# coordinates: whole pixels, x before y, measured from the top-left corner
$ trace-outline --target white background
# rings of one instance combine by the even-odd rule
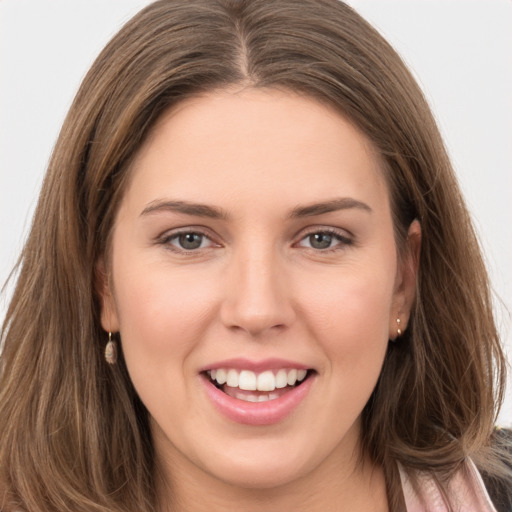
[[[502,334],[511,355],[512,349],[510,314],[512,306],[512,0],[349,0],[350,4],[379,29],[405,59],[424,89],[438,120],[479,233],[498,299],[496,307]],[[64,117],[81,80],[97,54],[110,38],[132,15],[149,2],[145,0],[1,0],[0,5],[0,283],[4,282],[17,257],[27,232],[44,171]],[[512,385],[509,385],[508,396],[500,417],[501,424],[512,425]],[[0,320],[4,317],[9,295],[9,290],[0,297]]]

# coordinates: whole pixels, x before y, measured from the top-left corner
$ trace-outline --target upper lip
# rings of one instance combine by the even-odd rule
[[[217,361],[207,365],[200,369],[200,372],[205,372],[213,369],[226,368],[242,370],[249,370],[256,373],[265,371],[266,370],[275,370],[284,368],[297,369],[302,369],[306,370],[311,369],[311,367],[295,361],[278,358],[269,358],[256,361],[243,358],[232,358],[220,361]]]

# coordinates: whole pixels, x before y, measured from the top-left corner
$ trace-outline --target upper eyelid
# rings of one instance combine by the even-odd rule
[[[344,238],[351,239],[355,236],[348,230],[331,226],[323,226],[319,225],[317,226],[313,226],[302,229],[298,232],[294,238],[301,240],[305,237],[317,233],[327,233],[335,235]]]
[[[159,240],[168,238],[172,238],[179,235],[189,233],[196,233],[204,236],[212,240],[219,237],[210,229],[204,226],[184,226],[182,227],[173,228],[163,231],[161,234],[157,235],[156,239]]]

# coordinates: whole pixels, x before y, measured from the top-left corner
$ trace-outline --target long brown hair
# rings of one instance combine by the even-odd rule
[[[487,473],[499,476],[504,470],[485,455],[503,393],[505,362],[493,318],[488,279],[475,235],[441,137],[422,93],[399,57],[383,38],[353,10],[338,0],[160,0],[141,11],[108,43],[85,78],[64,123],[48,169],[30,233],[19,262],[19,276],[2,331],[3,350],[0,368],[0,484],[7,507],[30,511],[155,511],[155,468],[147,412],[131,385],[121,354],[117,366],[107,366],[102,356],[106,338],[99,321],[96,262],[108,252],[109,237],[134,155],[162,113],[187,97],[234,85],[295,91],[323,102],[340,111],[370,138],[382,156],[391,197],[397,245],[402,251],[408,227],[416,217],[422,226],[422,243],[416,300],[408,329],[398,343],[390,344],[379,382],[363,413],[363,449],[386,471],[391,509],[396,511],[401,498],[397,463],[412,474],[416,470],[433,471],[442,486],[468,455],[473,457]]]

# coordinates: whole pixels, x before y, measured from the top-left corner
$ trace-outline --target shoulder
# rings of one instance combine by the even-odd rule
[[[489,455],[493,460],[486,466],[495,468],[494,476],[484,471],[479,472],[472,460],[468,458],[463,466],[458,470],[446,486],[441,484],[434,473],[417,471],[410,474],[399,465],[400,473],[407,512],[418,512],[426,510],[434,510],[438,512],[444,512],[450,510],[463,510],[467,512],[512,512],[512,429],[496,429],[492,437],[492,450]],[[446,505],[446,497],[450,503],[451,507]]]
[[[442,485],[434,473],[418,471],[411,475],[400,469],[402,482],[403,492],[407,512],[422,512],[426,511],[447,512],[454,510],[468,512],[498,512],[495,507],[487,491],[481,476],[473,462],[468,458],[463,465],[448,482]]]

